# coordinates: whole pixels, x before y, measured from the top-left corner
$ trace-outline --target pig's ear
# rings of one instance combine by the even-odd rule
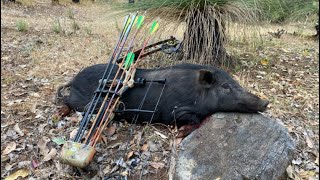
[[[202,70],[199,71],[199,83],[205,87],[208,88],[210,88],[214,82],[215,81],[213,73],[207,70],[202,69]]]

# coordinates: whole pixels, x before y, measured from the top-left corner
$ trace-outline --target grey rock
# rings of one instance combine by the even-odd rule
[[[218,179],[225,180],[258,179],[264,180],[281,179],[285,177],[286,168],[292,160],[295,147],[295,143],[288,133],[287,129],[282,125],[276,121],[259,114],[229,113],[216,113],[210,117],[209,121],[193,132],[182,141],[182,145],[177,158],[176,170],[174,179],[181,180],[211,180]]]

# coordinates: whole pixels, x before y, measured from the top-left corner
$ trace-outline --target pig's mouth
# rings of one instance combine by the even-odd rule
[[[262,101],[261,103],[257,104],[249,104],[239,103],[240,109],[243,112],[251,113],[260,112],[264,112],[266,110],[269,103],[268,101]]]

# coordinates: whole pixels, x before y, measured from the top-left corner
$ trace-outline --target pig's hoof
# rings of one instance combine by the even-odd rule
[[[178,131],[179,131],[177,137],[175,138],[183,138],[187,136],[192,132],[198,128],[199,128],[199,124],[193,124],[191,125],[185,125],[180,127]]]
[[[52,118],[55,120],[59,120],[67,116],[71,113],[71,110],[68,106],[64,105],[62,107],[58,108],[56,112],[53,114]]]

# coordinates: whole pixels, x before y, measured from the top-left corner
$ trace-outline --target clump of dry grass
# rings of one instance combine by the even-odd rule
[[[16,27],[18,31],[24,32],[28,30],[28,25],[26,21],[24,20],[18,20],[16,23]]]
[[[56,34],[61,33],[65,31],[63,30],[60,22],[59,19],[57,19],[56,24],[55,23],[52,27],[53,32],[58,33]]]

